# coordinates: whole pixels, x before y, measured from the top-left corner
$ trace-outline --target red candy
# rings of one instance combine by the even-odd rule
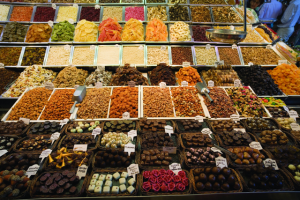
[[[98,21],[100,20],[99,16],[100,18],[100,9],[96,9],[93,7],[82,7],[80,18],[80,20],[84,19],[90,21]]]
[[[131,19],[132,18],[139,20],[144,21],[144,8],[142,7],[126,7],[125,10],[125,21],[127,21]]]
[[[54,21],[55,11],[56,10],[51,7],[37,7],[34,18],[34,20],[32,21],[37,22],[47,22],[51,20],[52,21]]]

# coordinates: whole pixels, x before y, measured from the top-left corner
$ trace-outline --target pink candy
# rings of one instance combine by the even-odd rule
[[[126,7],[125,10],[125,21],[127,21],[131,19],[132,18],[139,20],[144,21],[144,7]]]

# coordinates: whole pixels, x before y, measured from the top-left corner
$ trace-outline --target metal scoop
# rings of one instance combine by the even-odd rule
[[[75,101],[70,111],[71,115],[74,112],[76,104],[79,103],[81,103],[83,100],[86,94],[86,87],[84,86],[79,86],[74,93],[72,99],[72,101]]]
[[[201,94],[205,94],[207,98],[208,98],[210,102],[213,102],[212,98],[209,96],[209,92],[210,92],[208,88],[206,87],[205,86],[203,83],[199,82],[196,84],[196,88]]]

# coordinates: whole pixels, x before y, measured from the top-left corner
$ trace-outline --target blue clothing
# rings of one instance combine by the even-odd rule
[[[281,19],[282,24],[279,24],[278,27],[285,27],[283,28],[293,27],[297,24],[295,23],[300,23],[300,0],[292,0],[284,13]]]
[[[280,28],[277,30],[277,34],[281,37],[284,42],[288,42],[289,39],[292,35],[294,31],[294,27],[289,27],[287,28]]]
[[[260,19],[269,19],[273,18],[275,19],[280,15],[282,14],[282,3],[276,0],[271,0],[271,2],[269,3],[263,3],[262,7],[261,8],[258,13],[259,20]]]

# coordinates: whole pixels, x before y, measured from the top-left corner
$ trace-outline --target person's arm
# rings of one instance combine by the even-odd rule
[[[298,6],[293,5],[295,4],[290,4],[285,11],[281,19],[282,24],[283,23],[286,23],[292,19],[295,15],[297,12]],[[300,12],[299,10],[298,12]]]

